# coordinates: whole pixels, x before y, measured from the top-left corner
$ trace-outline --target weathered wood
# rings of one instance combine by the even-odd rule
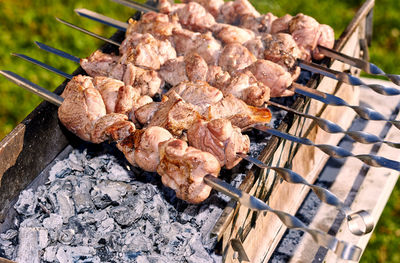
[[[230,238],[239,238],[242,242],[248,255],[252,262],[267,262],[286,229],[286,228],[274,214],[260,215],[241,207],[234,217],[234,221],[229,225],[224,233],[223,242],[225,262],[235,262],[234,252],[229,243]],[[261,158],[265,163],[287,167],[304,176],[307,181],[314,182],[329,157],[314,147],[300,146],[274,138],[278,147],[267,147]],[[310,188],[299,185],[294,185],[283,182],[272,172],[264,172],[252,186],[250,193],[262,198],[273,208],[294,214]],[[368,1],[358,14],[362,16],[355,17],[347,31],[337,43],[340,51],[356,57],[360,57],[360,39],[365,37],[366,18],[373,5],[373,1]],[[288,132],[292,134],[304,136],[318,143],[337,144],[344,135],[327,133],[315,125],[314,120],[296,118]],[[328,106],[320,102],[312,100],[306,106],[308,113],[323,117],[337,123],[345,129],[349,127],[355,115],[354,111],[346,107]],[[309,86],[318,85],[317,89],[329,93],[337,95],[353,105],[358,105],[358,88],[342,84],[337,85],[337,81],[327,78],[310,80]],[[341,71],[348,70],[348,66],[340,62],[336,61],[332,63],[331,68]],[[257,175],[254,171],[251,175],[257,179]],[[359,25],[354,28],[354,24]]]
[[[351,208],[355,211],[362,209],[369,211],[374,218],[374,221],[377,222],[396,182],[399,176],[399,172],[384,168],[367,167],[357,160],[352,159],[348,159],[341,168],[339,173],[334,183],[329,189],[340,197],[343,201],[350,195],[355,195]],[[299,245],[291,262],[311,262],[317,257],[324,262],[337,262],[337,257],[330,252],[326,253],[317,253],[320,247],[315,244],[311,238],[304,236]],[[386,116],[390,115],[400,103],[399,99],[395,97],[378,96],[371,90],[363,88],[361,93],[360,100],[366,102],[374,108]],[[329,231],[338,217],[338,213],[336,209],[322,203],[310,226],[317,227],[325,231]],[[347,228],[346,222],[342,221],[340,227],[336,233],[337,238],[341,239],[365,249],[369,239],[372,233],[361,237],[352,235]],[[382,156],[395,160],[400,161],[400,150],[388,146],[383,144],[376,154]],[[379,134],[384,128],[386,122],[369,121],[364,131],[374,134]],[[356,153],[368,153],[377,146],[355,143],[352,151]],[[385,139],[396,142],[400,141],[400,134],[397,128],[392,127]],[[355,186],[362,176],[362,184]],[[368,169],[367,173],[363,175],[364,169]],[[374,84],[378,81],[374,79]],[[399,114],[396,119],[400,118]]]

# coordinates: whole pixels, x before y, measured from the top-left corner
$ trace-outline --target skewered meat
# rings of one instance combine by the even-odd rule
[[[204,183],[203,177],[208,174],[218,177],[220,166],[218,160],[211,154],[189,146],[184,141],[177,139],[172,139],[168,141],[160,143],[160,163],[157,169],[158,174],[161,176],[163,184],[175,190],[177,197],[192,203],[200,203],[208,197],[212,188]]]
[[[264,33],[270,33],[273,21],[278,18],[271,13],[269,11],[267,14],[261,15],[257,17],[251,14],[248,14],[241,16],[239,24],[240,27],[249,29],[250,30],[259,34]]]
[[[280,65],[292,74],[292,79],[297,79],[300,74],[300,69],[297,65],[297,59],[301,58],[303,55],[291,35],[283,33],[277,33],[279,34],[272,35],[268,34],[263,37],[264,48],[264,58]]]
[[[159,74],[159,73],[153,70],[149,70],[143,69],[139,67],[134,66],[132,63],[128,63],[124,74],[123,81],[127,85],[131,85],[136,89],[140,91],[140,95],[144,96],[145,95],[152,97],[156,94],[161,94],[161,89],[164,85],[164,81]]]
[[[255,76],[257,80],[261,82],[270,88],[270,96],[273,97],[292,95],[294,94],[286,89],[292,82],[292,78],[290,74],[281,66],[273,62],[266,60],[259,59],[254,63],[245,69],[244,71],[249,71]]]
[[[223,99],[223,95],[221,91],[211,86],[205,82],[199,81],[194,82],[183,82],[169,90],[166,94],[167,97],[172,93],[178,94],[184,101],[193,105],[196,111],[197,111],[203,116],[205,116],[208,110],[209,106],[217,103]]]
[[[220,13],[220,9],[224,3],[224,1],[222,0],[211,0],[213,1],[205,0],[184,0],[181,2],[185,3],[192,2],[196,2],[203,6],[206,10],[214,16],[214,18],[218,18],[218,17]]]
[[[271,29],[270,33],[272,34],[281,33],[289,33],[289,23],[292,19],[293,18],[291,15],[287,14],[283,16],[274,20],[271,25]]]
[[[315,49],[320,37],[321,33],[319,29],[319,23],[313,18],[300,13],[293,17],[289,24],[289,31],[295,41],[304,54],[303,59],[307,60],[311,60],[311,52]]]
[[[207,120],[219,119],[223,118],[231,121],[233,125],[237,126],[240,128],[244,128],[253,124],[258,123],[268,123],[271,118],[271,112],[266,108],[259,108],[250,106],[241,100],[238,99],[231,94],[229,94],[217,103],[209,107],[209,111],[208,113]]]
[[[230,75],[227,71],[221,70],[223,69],[219,66],[209,65],[208,69],[206,82],[210,84],[210,85],[219,88],[228,85],[230,81],[231,76]]]
[[[125,35],[130,35],[135,33],[139,33],[143,34],[148,33],[152,35],[156,38],[162,40],[170,40],[170,38],[173,34],[173,30],[181,28],[181,24],[178,22],[178,18],[175,16],[169,16],[165,14],[161,13],[153,12],[149,12],[142,15],[140,20],[129,19],[129,24]]]
[[[231,122],[225,119],[217,119],[209,122],[200,120],[193,125],[188,131],[188,140],[190,145],[200,150],[212,153],[219,160],[221,168],[224,164],[227,169],[231,169],[242,160],[237,155],[238,153],[242,153],[246,154],[249,150],[250,146],[250,141],[248,136],[242,134],[240,128],[232,126]]]
[[[144,125],[148,125],[148,124],[158,110],[160,108],[161,104],[160,102],[152,102],[147,104],[146,104],[134,111],[134,115],[136,120],[141,124]]]
[[[335,41],[334,37],[334,33],[333,29],[329,26],[324,24],[320,24],[319,27],[320,34],[321,34],[318,40],[318,45],[323,46],[329,48],[333,48],[334,46]],[[313,50],[312,54],[313,58],[317,60],[322,60],[320,59],[324,58],[324,55],[319,52],[319,48],[317,47]]]
[[[91,142],[96,143],[100,143],[115,137],[115,140],[119,139],[123,139],[128,136],[135,131],[135,127],[133,123],[128,121],[128,117],[123,114],[114,113],[110,113],[112,114],[107,114],[99,118],[95,123],[91,132]],[[117,127],[109,128],[116,124],[122,130],[120,134],[117,133],[118,130]],[[122,126],[126,128],[122,129]]]
[[[196,53],[186,55],[185,57],[180,57],[167,61],[161,68],[159,73],[162,78],[167,82],[174,86],[182,82],[187,81],[206,81],[207,77],[208,66],[206,62],[201,56]]]
[[[213,65],[217,64],[218,58],[220,54],[222,47],[221,43],[212,36],[211,32],[203,33],[203,34],[185,29],[174,29],[173,41],[176,49],[177,54],[183,56],[190,53],[196,53],[200,55],[208,64]]]
[[[142,67],[147,69],[158,70],[167,60],[171,59],[176,58],[176,51],[168,40],[159,40],[155,38],[150,34],[147,33],[143,34],[137,33],[129,34],[121,44],[119,50],[122,55],[120,59],[120,63],[124,64],[128,64],[130,62],[137,66]]]
[[[80,64],[85,71],[92,77],[103,76],[109,77],[118,80],[122,80],[126,85],[130,85],[141,91],[141,95],[148,95],[153,96],[161,91],[161,87],[165,84],[156,71],[144,69],[137,67],[131,63],[126,64],[119,63],[121,58],[122,57],[103,53],[100,51],[96,51],[87,58],[81,60]]]
[[[259,17],[260,13],[251,5],[251,3],[246,0],[234,0],[236,1],[231,1],[227,2],[222,6],[220,10],[221,14],[220,18],[217,20],[230,24],[237,24],[241,17],[245,16],[246,15],[250,15],[254,17]]]
[[[156,172],[158,166],[160,162],[159,144],[172,138],[171,133],[161,127],[153,126],[137,132],[135,135],[135,146],[134,155],[135,163],[141,168],[146,171]]]
[[[93,83],[96,88],[100,93],[103,99],[104,103],[106,107],[106,111],[107,113],[111,113],[116,112],[116,107],[118,100],[119,91],[122,87],[123,90],[125,87],[124,83],[121,81],[106,77],[97,77],[93,79]],[[138,93],[134,94],[134,91],[130,92],[128,91],[126,92],[121,92],[121,95],[126,94],[124,95],[130,96],[133,100],[133,96],[138,95]],[[125,89],[128,90],[128,88]],[[130,99],[129,97],[128,100]]]
[[[184,4],[173,5],[167,0],[161,0],[159,8],[160,8],[160,12],[172,15],[178,15],[179,21],[183,27],[193,31],[206,32],[216,23],[214,18],[203,6],[196,2],[191,2]]]
[[[115,55],[109,54],[104,53],[98,50],[97,50],[87,58],[81,59],[80,62],[81,67],[92,77],[101,76],[105,76],[119,80],[122,80],[125,70],[125,66],[119,63],[120,57]]]
[[[256,34],[252,31],[248,29],[244,29],[239,27],[227,24],[215,24],[212,28],[212,30],[215,36],[224,43],[226,44],[233,43],[238,43],[242,44],[254,38]]]
[[[227,44],[223,49],[217,64],[225,71],[228,71],[231,75],[236,72],[242,70],[256,61],[256,57],[244,46],[238,43],[234,43],[230,44]]]
[[[231,80],[229,84],[220,87],[220,89],[226,97],[229,94],[231,94],[237,98],[242,100],[248,104],[254,106],[262,106],[265,102],[269,100],[270,96],[270,89],[265,85],[261,82],[257,80],[255,76],[251,72],[247,71],[244,73],[237,73]]]
[[[92,78],[79,75],[73,78],[73,80],[68,83],[62,95],[64,101],[58,110],[58,115],[61,122],[72,132],[82,139],[87,141],[91,141],[91,132],[96,121],[98,119],[106,114],[106,108],[100,93],[93,85]]]
[[[175,136],[180,136],[184,130],[186,130],[198,119],[202,116],[195,110],[193,105],[184,101],[179,95],[172,91],[167,98],[159,107],[158,111],[155,112],[148,125],[149,126],[158,126],[166,129],[171,132]]]

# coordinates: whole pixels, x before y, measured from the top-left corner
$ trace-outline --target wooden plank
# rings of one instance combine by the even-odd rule
[[[382,211],[398,178],[399,173],[390,169],[370,167],[366,175],[358,172],[367,167],[358,160],[353,158],[346,161],[330,190],[336,194],[341,200],[345,200],[353,195],[356,195],[351,207],[354,211],[362,209],[369,211],[377,222]],[[338,258],[332,252],[322,253],[320,249],[309,236],[305,235],[302,240],[290,262],[310,262],[314,260],[329,262],[337,262]],[[369,89],[363,88],[361,94],[361,100],[370,104],[374,108],[386,116],[389,116],[400,102],[398,98],[378,95]],[[327,205],[323,204],[319,208],[317,213],[310,226],[319,228],[324,231],[332,230],[332,226],[338,217],[338,213],[336,209]],[[371,234],[360,237],[352,235],[347,228],[346,222],[342,222],[338,231],[337,238],[357,245],[363,249],[366,247]],[[377,155],[400,161],[400,150],[390,147],[386,145],[382,145]],[[385,126],[385,122],[369,121],[364,131],[378,135]],[[369,153],[374,146],[356,143],[353,149],[353,153]],[[400,133],[398,129],[392,127],[386,138],[388,140],[398,142],[400,141]],[[361,179],[362,184],[358,185]],[[400,118],[399,114],[396,119]]]

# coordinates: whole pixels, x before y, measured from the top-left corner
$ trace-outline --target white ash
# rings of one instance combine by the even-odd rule
[[[214,254],[215,238],[210,238],[210,232],[221,214],[227,200],[215,191],[202,205],[189,205],[177,199],[171,190],[161,186],[160,180],[150,179],[149,173],[137,175],[122,166],[113,155],[104,155],[92,157],[85,152],[74,150],[67,159],[58,162],[50,169],[49,180],[35,191],[31,189],[23,191],[14,207],[18,214],[12,229],[0,234],[0,256],[22,263],[27,262],[177,262],[221,262],[221,257]],[[240,182],[243,176],[238,176]]]

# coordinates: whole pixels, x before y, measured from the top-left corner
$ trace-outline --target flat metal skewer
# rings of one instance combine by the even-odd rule
[[[307,87],[293,82],[291,86],[288,89],[294,92],[302,95],[319,101],[329,105],[338,106],[343,106],[348,107],[352,109],[362,118],[367,120],[384,121],[388,122],[392,124],[397,128],[400,129],[400,121],[394,120],[390,120],[386,118],[378,112],[370,108],[361,106],[354,105],[350,105],[342,99],[336,96],[329,94],[313,89]],[[35,41],[35,44],[41,49],[73,61],[80,64],[80,59],[65,52],[49,46],[45,44]]]
[[[211,175],[206,175],[204,178],[204,182],[212,188],[225,194],[238,201],[242,205],[252,210],[259,211],[268,211],[273,213],[289,228],[294,229],[298,229],[310,234],[318,244],[332,251],[341,258],[347,260],[358,260],[362,251],[359,247],[337,239],[330,235],[319,230],[309,228],[301,221],[297,218],[285,212],[273,209],[264,202],[257,198],[236,188],[229,184]],[[0,74],[4,76],[9,80],[22,87],[38,95],[46,100],[50,98],[49,102],[53,103],[58,106],[62,105],[63,100],[60,96],[53,94],[55,96],[48,96],[51,92],[31,82],[12,72],[8,71],[0,70]]]
[[[297,65],[302,69],[328,77],[351,85],[358,86],[364,86],[370,88],[376,92],[380,94],[389,96],[400,95],[400,90],[392,87],[388,87],[380,84],[367,84],[359,78],[349,74],[343,72],[337,71],[331,69],[312,62],[308,62],[300,59],[297,59]],[[126,31],[128,24],[122,27],[123,22],[119,21],[114,26],[113,23],[118,20],[108,18],[108,17],[91,11],[86,9],[76,9],[75,12],[79,15],[91,19],[109,26],[112,26],[121,30]],[[103,37],[72,24],[58,18],[57,20],[68,26],[112,44],[119,46],[116,42]]]
[[[305,179],[298,174],[288,169],[268,166],[257,159],[244,154],[238,154],[238,156],[245,159],[261,168],[272,169],[286,181],[292,183],[303,184],[310,187],[323,202],[336,207],[346,215],[349,229],[354,235],[363,235],[372,231],[374,224],[373,218],[369,214],[369,213],[363,210],[354,213],[350,208],[346,206],[331,192],[321,187],[309,184]],[[63,72],[51,66],[25,55],[14,53],[14,55],[32,63],[71,80],[73,76]],[[280,105],[275,103],[274,103],[271,105]],[[360,219],[362,220],[355,220]]]
[[[321,53],[328,57],[338,60],[349,65],[360,69],[370,74],[387,77],[391,81],[396,85],[400,85],[400,75],[396,74],[390,74],[386,73],[376,65],[372,63],[358,58],[352,57],[329,48],[318,45],[319,51]],[[394,88],[381,85],[367,85],[358,79],[353,79],[343,75],[336,75],[340,81],[342,81],[352,85],[359,85],[368,86],[376,92],[385,95],[400,95],[399,90]],[[153,7],[144,4],[140,4],[133,1],[121,0],[111,0],[113,1],[134,9],[144,12],[159,12],[159,10]],[[318,73],[318,71],[312,71]]]
[[[318,126],[322,128],[325,131],[331,133],[342,133],[349,136],[356,141],[362,143],[367,144],[380,143],[384,143],[395,148],[400,148],[400,143],[396,143],[388,141],[383,140],[375,135],[360,131],[345,131],[338,125],[328,120],[308,114],[297,111],[289,107],[270,101],[266,102],[266,104],[270,105],[301,116],[315,120]],[[12,53],[13,56],[16,56],[50,71],[68,79],[72,79],[73,75],[68,74],[53,67],[49,65],[35,59],[25,55],[16,53]]]
[[[358,58],[352,57],[334,50],[322,46],[318,46],[319,52],[323,54],[328,57],[338,60],[349,65],[360,69],[366,72],[367,73],[380,76],[384,76],[386,77],[395,84],[400,86],[400,75],[394,74],[390,74],[386,73],[381,69],[379,67],[372,63]]]
[[[365,144],[384,143],[390,146],[395,148],[400,149],[400,143],[396,143],[384,140],[375,135],[361,131],[346,131],[341,127],[335,123],[332,122],[326,119],[305,113],[296,110],[286,106],[271,101],[267,101],[266,104],[282,109],[288,112],[291,112],[300,116],[311,119],[315,120],[317,125],[326,132],[331,133],[341,133],[347,135],[357,142],[363,143]]]

